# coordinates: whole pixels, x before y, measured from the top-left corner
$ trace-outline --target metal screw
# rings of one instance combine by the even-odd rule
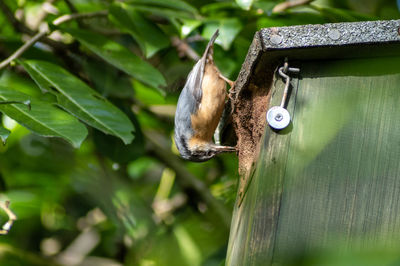
[[[279,122],[280,121],[283,119],[283,115],[280,113],[279,113],[275,116],[275,120]]]
[[[328,36],[333,40],[338,40],[340,37],[340,32],[336,29],[332,29],[328,32]]]
[[[273,44],[278,45],[283,41],[283,37],[277,34],[273,34],[272,36],[271,34],[270,40]]]

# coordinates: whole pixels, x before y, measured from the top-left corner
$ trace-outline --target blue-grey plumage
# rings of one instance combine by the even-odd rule
[[[218,29],[210,40],[203,55],[190,72],[184,87],[180,95],[175,116],[175,132],[174,137],[176,145],[182,157],[192,161],[205,161],[210,159],[219,153],[236,151],[234,147],[215,145],[211,139],[221,117],[227,95],[226,88],[227,81],[232,87],[234,83],[223,76],[215,65],[213,59],[213,46],[218,34]]]

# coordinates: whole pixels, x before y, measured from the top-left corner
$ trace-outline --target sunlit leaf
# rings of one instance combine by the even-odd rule
[[[241,8],[245,10],[249,10],[250,9],[252,5],[254,0],[236,0],[236,2]]]
[[[135,78],[147,84],[156,88],[162,87],[166,85],[165,79],[159,71],[150,64],[144,61],[125,47],[109,39],[102,35],[94,33],[90,31],[74,29],[69,29],[67,32],[69,33],[90,50],[112,65],[116,67]]]
[[[168,46],[169,44],[169,39],[158,26],[147,19],[139,12],[132,6],[121,3],[110,6],[110,16],[114,23],[131,34],[134,39],[138,42],[146,57],[150,57],[160,50]]]
[[[4,144],[5,144],[7,139],[11,132],[7,129],[1,126],[0,127],[0,138],[3,143]]]
[[[11,89],[7,87],[0,86],[0,100],[5,101],[20,101],[22,102],[30,100],[31,110],[23,104],[6,104],[0,105],[0,111],[13,119],[33,132],[40,135],[48,137],[60,137],[65,139],[71,143],[75,147],[79,147],[83,140],[86,138],[87,130],[85,126],[77,121],[78,120],[54,106],[46,102],[33,98],[23,93]]]
[[[219,29],[219,35],[216,41],[216,43],[220,44],[225,50],[229,49],[236,36],[242,29],[242,24],[239,19],[235,18],[224,18],[224,19],[212,21],[207,22],[204,28],[203,34],[202,34],[204,38],[210,39],[217,29]]]
[[[41,88],[56,95],[58,103],[61,107],[88,124],[102,131],[107,134],[110,134],[121,138],[126,145],[132,141],[134,128],[127,116],[120,110],[79,79],[68,72],[59,66],[44,61],[28,60],[23,63],[23,65],[30,75]]]
[[[198,20],[182,20],[183,23],[180,29],[181,32],[180,33],[181,37],[184,38],[188,36],[191,32],[202,24],[202,21]]]

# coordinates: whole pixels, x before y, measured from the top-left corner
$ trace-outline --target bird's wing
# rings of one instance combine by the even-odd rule
[[[217,30],[213,35],[210,40],[201,58],[196,64],[193,68],[189,75],[186,83],[184,89],[188,89],[188,90],[193,96],[194,97],[197,104],[196,109],[200,103],[202,98],[202,89],[201,89],[204,71],[205,70],[205,66],[208,55],[213,52],[213,51],[212,47],[215,41],[219,34],[219,30]]]

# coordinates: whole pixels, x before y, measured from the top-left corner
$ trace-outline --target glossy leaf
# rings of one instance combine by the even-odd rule
[[[165,80],[161,73],[149,63],[144,61],[125,47],[109,39],[102,35],[89,31],[74,29],[70,29],[66,31],[69,33],[90,50],[96,54],[107,62],[128,74],[137,79],[151,86],[158,88],[165,86],[166,84]]]
[[[57,65],[42,61],[29,60],[24,62],[23,65],[30,75],[41,88],[50,92],[56,95],[58,102],[60,106],[86,123],[102,131],[107,134],[110,134],[121,138],[126,145],[132,141],[134,128],[127,116],[120,110],[79,79],[68,72],[64,69]]]
[[[3,143],[4,144],[5,144],[7,139],[11,132],[7,129],[2,126],[0,126],[0,138]]]
[[[150,57],[160,50],[168,46],[169,44],[169,39],[164,33],[158,26],[147,19],[139,12],[132,6],[121,3],[110,6],[110,16],[114,23],[131,34],[132,36],[139,44],[146,57]]]
[[[236,0],[236,2],[241,8],[245,10],[249,10],[250,9],[252,5],[254,0]]]
[[[226,18],[216,21],[211,21],[207,22],[203,32],[203,37],[210,39],[217,29],[219,29],[219,35],[216,41],[216,43],[220,44],[225,50],[229,49],[236,36],[242,29],[242,24],[239,19],[235,18]]]
[[[29,100],[31,103],[31,109],[22,104],[6,104],[0,105],[0,111],[13,119],[33,132],[40,135],[48,137],[59,137],[63,138],[69,142],[75,147],[79,147],[87,135],[87,130],[85,126],[77,121],[77,119],[73,117],[49,103],[33,98],[26,94],[19,92],[7,87],[0,86],[0,101],[19,101],[23,102]]]

